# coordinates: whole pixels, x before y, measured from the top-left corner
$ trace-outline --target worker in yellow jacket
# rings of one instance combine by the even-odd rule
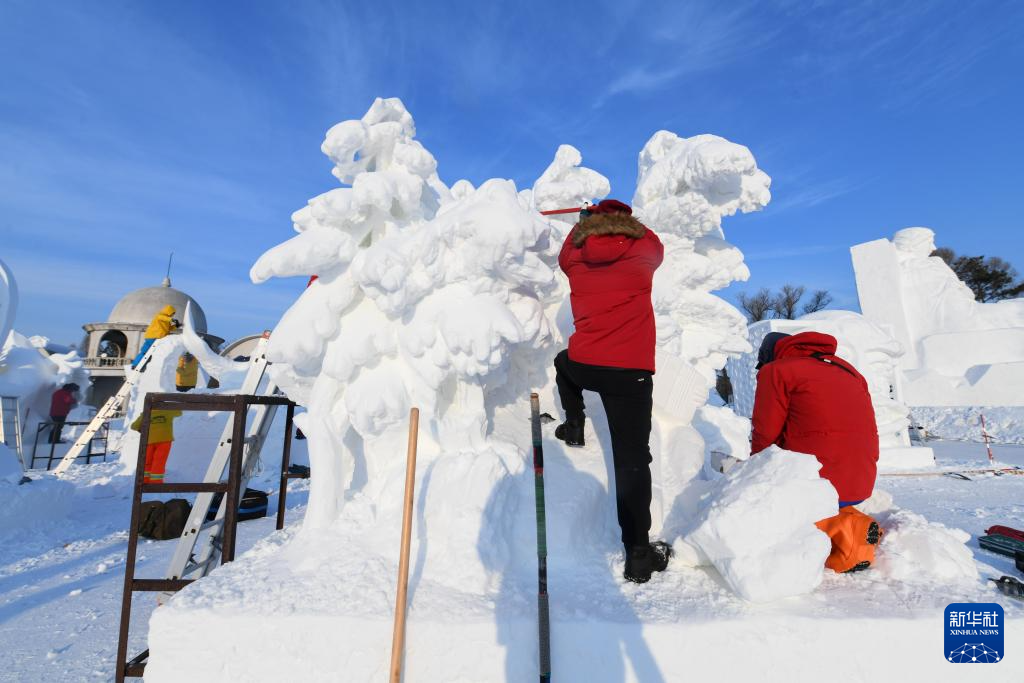
[[[188,352],[184,352],[178,361],[176,372],[176,387],[178,392],[187,392],[196,387],[198,376],[199,363],[195,356]]]
[[[163,483],[165,474],[166,464],[174,440],[173,421],[183,413],[179,410],[152,410],[151,412],[144,470],[144,483]],[[130,424],[131,429],[141,432],[141,426],[142,416],[141,415]]]
[[[165,337],[173,331],[180,327],[179,321],[174,318],[176,310],[172,305],[167,305],[160,310],[154,317],[144,333],[144,342],[138,354],[132,363],[134,368],[142,359],[156,340]]]

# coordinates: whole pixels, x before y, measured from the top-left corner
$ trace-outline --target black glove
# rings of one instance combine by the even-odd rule
[[[171,322],[174,327],[178,327],[179,328],[181,327],[181,323],[179,320],[172,318]]]

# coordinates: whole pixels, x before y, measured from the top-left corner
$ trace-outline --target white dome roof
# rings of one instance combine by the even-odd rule
[[[186,304],[190,303],[196,331],[200,333],[207,333],[207,323],[204,311],[192,297],[168,285],[143,288],[133,291],[121,298],[113,308],[108,318],[109,323],[131,323],[148,325],[152,319],[163,307],[170,305],[175,308],[177,318],[182,321],[185,311]]]

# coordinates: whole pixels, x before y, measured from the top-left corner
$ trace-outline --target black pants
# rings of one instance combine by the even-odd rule
[[[51,427],[49,443],[54,444],[60,443],[61,435],[62,430],[66,421],[66,416],[55,416],[51,415],[50,417],[53,424]]]
[[[653,384],[651,371],[613,368],[577,363],[569,359],[567,351],[563,350],[555,357],[556,381],[567,420],[583,420],[585,407],[582,393],[583,389],[599,393],[607,415],[612,444],[618,521],[622,532],[622,542],[626,547],[648,543],[651,524],[650,508],[652,493],[650,465],[652,458],[649,445],[653,402],[652,398]]]

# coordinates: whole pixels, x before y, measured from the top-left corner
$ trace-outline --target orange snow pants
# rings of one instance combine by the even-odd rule
[[[148,443],[146,453],[144,475],[144,483],[163,483],[165,474],[166,465],[173,442],[168,441],[164,442]]]
[[[872,517],[863,513],[851,505],[840,509],[839,514],[817,522],[816,526],[828,535],[832,542],[832,550],[824,566],[838,573],[867,569],[875,560],[875,548],[881,537],[882,532],[877,523]]]

